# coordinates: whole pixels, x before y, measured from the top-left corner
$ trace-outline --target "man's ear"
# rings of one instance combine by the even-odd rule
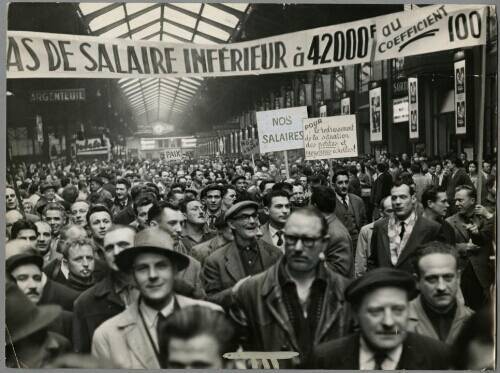
[[[265,205],[263,210],[266,215],[269,215],[270,214],[269,207],[266,206]]]
[[[157,221],[153,220],[151,220],[150,225],[149,223],[150,227],[157,227],[159,225]]]
[[[230,219],[229,221],[228,219],[227,224],[231,230],[235,229],[235,227],[232,221]]]

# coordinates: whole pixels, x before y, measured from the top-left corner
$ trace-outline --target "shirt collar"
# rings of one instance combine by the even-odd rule
[[[158,311],[148,306],[141,300],[139,306],[142,313],[144,317],[144,321],[149,329],[153,328],[156,324],[158,316]],[[171,297],[170,302],[160,311],[164,317],[169,316],[174,310],[175,299],[175,295]]]
[[[280,230],[275,229],[270,223],[269,225],[269,230],[271,237],[274,237],[277,233]],[[283,232],[283,230],[280,231]]]
[[[374,359],[375,353],[368,345],[360,335],[360,366],[365,366],[368,364],[374,365],[375,363]],[[394,349],[386,352],[386,360],[390,360],[391,366],[395,369],[401,357],[403,348],[402,343]]]
[[[412,211],[412,212],[407,219],[404,220],[405,226],[406,226],[415,222],[416,218],[416,214],[415,211]],[[392,217],[391,215],[390,222],[394,225],[400,225],[401,221],[396,218],[394,214]]]
[[[345,196],[345,199],[346,203],[349,203],[349,196],[348,192]],[[343,203],[343,201],[344,201],[340,195],[340,194],[335,195],[337,196],[337,199]]]

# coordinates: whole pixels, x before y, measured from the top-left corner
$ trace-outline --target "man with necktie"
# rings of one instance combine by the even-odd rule
[[[394,213],[392,216],[377,221],[374,226],[371,242],[371,252],[367,262],[367,267],[368,271],[378,267],[393,267],[413,273],[413,268],[411,260],[412,255],[418,246],[425,243],[436,240],[443,240],[441,225],[422,216],[416,213],[415,208],[417,202],[414,188],[398,180],[391,189],[391,200]]]
[[[390,268],[378,268],[353,281],[347,288],[345,292],[346,299],[352,307],[353,315],[359,326],[359,332],[321,344],[316,348],[310,362],[310,367],[316,369],[369,370],[414,370],[449,369],[449,348],[442,342],[407,331],[409,316],[409,301],[416,295],[414,278],[408,272]]]
[[[280,250],[284,253],[284,244],[283,229],[290,213],[291,209],[290,199],[288,193],[282,190],[275,190],[265,195],[263,200],[264,208],[264,213],[269,216],[269,221],[260,227],[263,235],[262,239]]]

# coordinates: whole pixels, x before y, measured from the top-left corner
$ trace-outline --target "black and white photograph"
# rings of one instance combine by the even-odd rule
[[[23,369],[147,370],[177,369],[213,371],[242,369],[480,371],[496,369],[496,241],[498,102],[497,8],[492,4],[464,4],[263,2],[13,2],[4,5],[4,86],[5,215],[4,282],[5,352],[0,367]]]

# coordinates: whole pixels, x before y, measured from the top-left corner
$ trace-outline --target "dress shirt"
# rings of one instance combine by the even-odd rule
[[[139,306],[144,318],[145,323],[148,329],[149,333],[153,340],[155,344],[155,348],[157,349],[159,348],[158,343],[157,329],[158,315],[158,311],[149,307],[142,300],[139,302]],[[170,302],[160,311],[164,317],[168,317],[169,315],[173,313],[174,309],[175,301],[175,296],[172,296]]]
[[[284,234],[283,230],[281,230],[282,234],[281,236],[282,240],[282,245],[278,246],[278,242],[279,238],[278,231],[280,230],[275,229],[270,223],[269,225],[269,232],[271,236],[273,243],[273,245],[280,249],[280,250],[284,252]]]
[[[362,337],[360,337],[359,360],[359,366],[360,370],[373,370],[375,367],[375,353],[371,350]],[[403,347],[401,343],[400,345],[391,351],[387,352],[387,356],[381,364],[382,370],[394,370],[396,369],[402,354]]]
[[[349,196],[350,195],[346,194],[345,199],[345,201],[348,207],[350,206],[350,201]],[[344,205],[344,201],[342,197],[338,194],[337,193],[337,198],[340,202],[340,204],[341,202],[343,206]]]
[[[404,220],[405,232],[401,241],[400,235],[402,227],[401,226],[401,221],[397,220],[393,215],[389,220],[388,229],[388,234],[390,245],[391,262],[395,266],[400,255],[406,244],[415,224],[417,217],[414,211],[413,211],[408,218]]]

